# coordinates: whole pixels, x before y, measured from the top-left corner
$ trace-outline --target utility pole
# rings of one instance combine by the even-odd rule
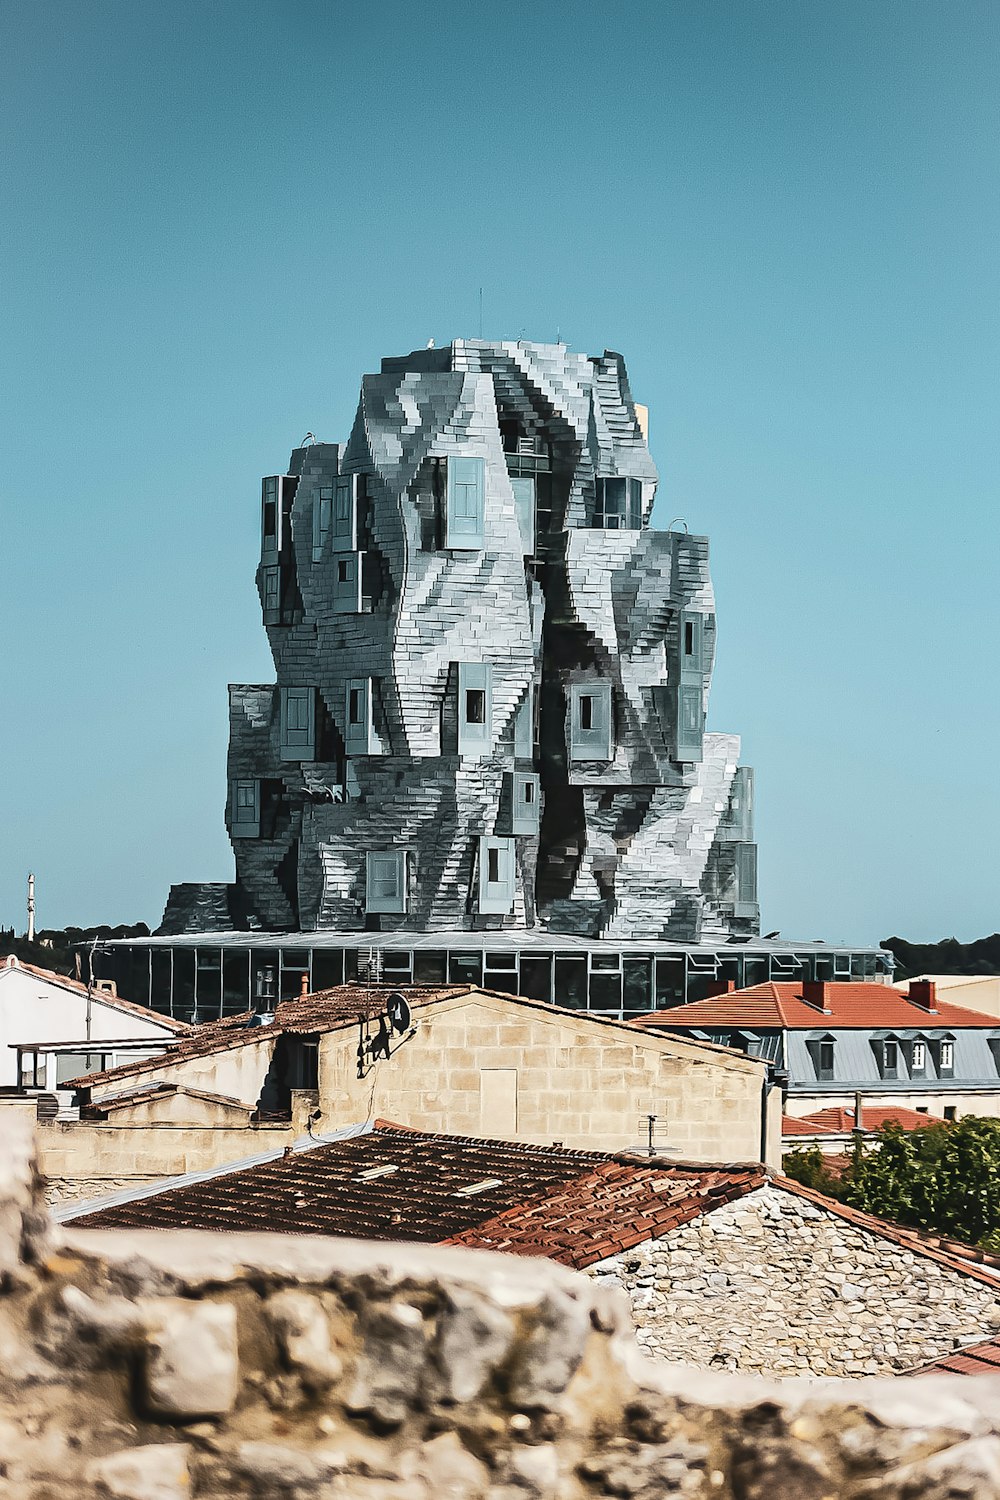
[[[30,943],[34,941],[35,927],[35,905],[34,884],[35,878],[33,874],[29,872],[28,877],[27,910],[28,916],[27,939]]]

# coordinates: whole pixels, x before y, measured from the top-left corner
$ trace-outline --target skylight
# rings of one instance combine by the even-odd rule
[[[455,1191],[454,1196],[472,1196],[493,1188],[503,1185],[503,1180],[495,1178],[486,1178],[463,1187]]]

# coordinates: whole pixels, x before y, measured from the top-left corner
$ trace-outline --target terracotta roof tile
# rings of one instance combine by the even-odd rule
[[[855,1123],[854,1110],[846,1107],[828,1107],[802,1117],[783,1116],[782,1135],[844,1134],[853,1131]],[[862,1123],[865,1130],[871,1131],[880,1129],[887,1124],[895,1124],[906,1131],[946,1123],[938,1117],[899,1106],[887,1106],[862,1104]]]
[[[907,1373],[916,1374],[943,1373],[955,1373],[973,1375],[997,1375],[1000,1371],[1000,1335],[986,1341],[951,1352]]]
[[[804,1000],[802,982],[770,982],[634,1018],[629,1024],[642,1028],[697,1028],[754,1026],[764,1029],[794,1029],[904,1027],[909,1029],[998,1028],[998,1018],[939,1000],[933,1012],[918,1004],[903,991],[878,983],[831,982],[825,988],[825,1011]]]

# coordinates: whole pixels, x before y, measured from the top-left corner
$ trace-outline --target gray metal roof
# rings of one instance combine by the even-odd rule
[[[541,929],[492,931],[290,932],[232,931],[195,933],[102,940],[98,948],[170,948],[223,947],[303,949],[394,949],[472,951],[486,950],[585,953],[591,952],[678,955],[737,955],[854,954],[875,954],[891,962],[893,955],[875,945],[761,939],[684,944],[652,939],[599,939]]]

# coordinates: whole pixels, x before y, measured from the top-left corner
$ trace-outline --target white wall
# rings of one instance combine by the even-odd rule
[[[71,1042],[84,1039],[87,1034],[87,999],[85,991],[69,982],[61,983],[59,976],[43,977],[5,959],[0,961],[0,1086],[14,1086],[18,1082],[16,1045],[35,1042]],[[114,1007],[105,996],[95,992],[90,1004],[90,1037],[95,1043],[149,1037],[153,1046],[174,1039],[178,1033],[150,1012],[140,1015]],[[48,1088],[55,1086],[52,1078],[45,1081]]]

